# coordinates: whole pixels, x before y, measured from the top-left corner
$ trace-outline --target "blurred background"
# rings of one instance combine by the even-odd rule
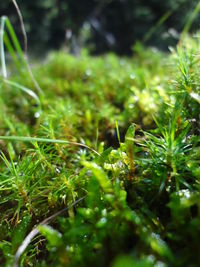
[[[132,47],[136,41],[141,41],[147,45],[156,47],[160,49],[165,50],[176,44],[187,20],[191,15],[195,7],[199,1],[197,0],[100,0],[25,0],[17,0],[18,4],[22,12],[28,37],[29,49],[36,53],[44,53],[50,50],[60,48],[64,46],[69,48],[71,52],[75,54],[79,53],[81,47],[87,47],[92,54],[100,54],[109,51],[113,51],[121,55],[125,55],[131,53]],[[0,5],[0,15],[7,15],[13,24],[18,35],[19,39],[23,39],[18,16],[11,0],[1,0]],[[193,31],[199,28],[200,25],[198,17],[194,21],[190,30]]]

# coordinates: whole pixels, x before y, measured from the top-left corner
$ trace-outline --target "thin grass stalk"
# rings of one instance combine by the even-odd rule
[[[71,145],[78,146],[86,148],[90,150],[99,156],[101,155],[97,152],[97,151],[90,147],[84,144],[76,142],[66,141],[68,140],[53,139],[39,138],[33,137],[15,136],[0,136],[0,140],[14,141],[29,142],[29,143],[34,142],[50,143]]]
[[[4,33],[5,25],[6,17],[2,17],[1,19],[0,34],[0,50],[1,60],[2,74],[4,78],[7,78],[7,74],[6,63],[5,57],[4,42]]]
[[[26,237],[22,243],[19,247],[15,255],[14,260],[13,267],[18,267],[18,262],[21,256],[24,252],[28,246],[35,236],[39,234],[39,226],[42,226],[47,225],[52,221],[58,216],[60,215],[64,212],[75,206],[79,203],[84,200],[86,196],[83,197],[77,200],[70,205],[63,209],[57,212],[44,220],[33,229]]]
[[[12,0],[13,3],[16,9],[17,13],[19,17],[21,27],[23,36],[24,38],[24,52],[26,65],[30,76],[32,80],[35,87],[40,94],[43,94],[43,91],[36,80],[33,74],[31,67],[29,63],[28,56],[28,40],[26,32],[24,23],[22,14],[18,5],[16,1],[17,0]]]

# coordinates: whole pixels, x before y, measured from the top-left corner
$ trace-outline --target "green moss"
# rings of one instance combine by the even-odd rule
[[[99,57],[92,57],[84,53],[78,59],[63,52],[57,52],[50,55],[46,62],[35,67],[34,74],[45,94],[39,96],[40,104],[29,95],[4,82],[0,83],[0,136],[16,136],[5,140],[1,137],[0,145],[2,150],[0,168],[0,207],[1,211],[0,226],[0,265],[9,267],[14,261],[14,255],[27,234],[44,219],[69,206],[67,211],[61,213],[52,220],[48,220],[49,226],[44,223],[38,227],[39,234],[28,245],[19,260],[21,266],[147,266],[200,266],[199,239],[200,210],[199,199],[199,94],[199,41],[188,38],[185,42],[169,55],[137,45],[133,58],[120,58],[112,54]],[[34,90],[32,82],[26,72],[11,77],[13,81]],[[71,206],[78,198],[83,198],[77,205]]]

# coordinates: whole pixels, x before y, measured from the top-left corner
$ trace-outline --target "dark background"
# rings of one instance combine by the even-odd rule
[[[144,42],[148,45],[155,46],[161,49],[166,49],[170,45],[174,45],[178,39],[178,35],[182,30],[187,20],[199,1],[197,0],[101,0],[25,0],[19,0],[17,1],[23,15],[28,36],[29,45],[29,49],[41,52],[59,48],[66,43],[70,46],[72,51],[76,51],[76,48],[82,45],[89,47],[92,53],[102,53],[108,51],[114,51],[119,54],[127,54],[131,52],[131,48],[134,43],[139,40]],[[11,0],[5,0],[0,2],[0,15],[7,15],[10,19],[14,26],[20,39],[22,40],[22,35],[20,29],[18,16]],[[191,31],[198,29],[200,25],[198,16],[193,24]],[[158,26],[158,21],[167,14],[170,14],[167,20],[166,20]],[[153,26],[157,28],[152,34],[148,36]],[[68,40],[66,37],[66,30],[68,34]]]

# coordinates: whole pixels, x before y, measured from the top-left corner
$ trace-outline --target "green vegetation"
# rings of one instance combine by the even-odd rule
[[[200,145],[199,133],[200,95],[199,57],[200,41],[197,33],[196,38],[189,38],[185,33],[176,50],[172,50],[169,56],[154,49],[148,49],[137,43],[134,47],[134,56],[130,58],[120,58],[112,54],[99,57],[90,57],[85,50],[78,59],[62,51],[50,54],[46,61],[35,66],[33,74],[43,90],[40,92],[36,91],[22,58],[16,57],[19,68],[10,65],[10,72],[15,71],[8,81],[5,77],[0,80],[0,143],[1,149],[0,174],[0,266],[30,266],[109,266],[114,267],[145,266],[200,266],[199,236],[200,232],[200,171],[199,167]],[[1,59],[4,75],[6,70],[3,46]]]
[[[138,40],[145,40],[148,45],[158,46],[166,51],[169,45],[176,45],[179,33],[183,30],[185,23],[190,17],[199,1],[197,0],[169,0],[165,1],[159,0],[69,0],[38,0],[30,1],[18,0],[17,2],[23,15],[29,42],[30,44],[29,48],[36,50],[41,53],[40,51],[46,51],[47,49],[61,47],[66,41],[66,30],[71,28],[73,35],[72,40],[68,40],[73,48],[75,38],[79,44],[83,42],[86,44],[90,43],[91,50],[99,53],[103,51],[111,50],[121,54],[125,54],[130,53],[131,46]],[[12,0],[10,0],[0,2],[0,16],[5,15],[9,17],[17,32],[17,35],[21,38],[21,31],[19,27],[19,19],[16,13]],[[199,28],[199,18],[197,16],[192,26],[193,31]],[[156,30],[153,30],[157,23]]]

